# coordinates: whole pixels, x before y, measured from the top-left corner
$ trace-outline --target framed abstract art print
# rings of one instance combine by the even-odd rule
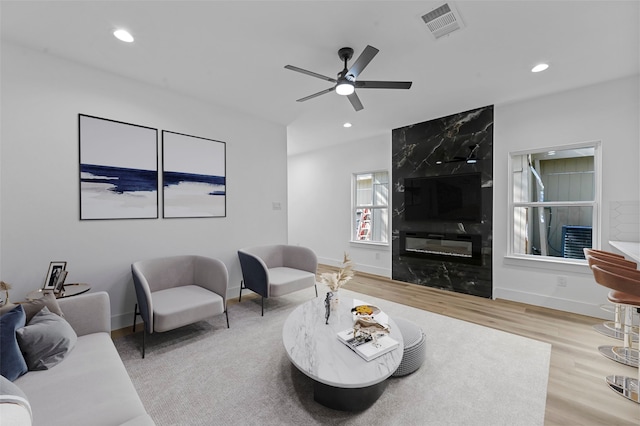
[[[80,183],[80,220],[103,219],[123,219],[158,218],[158,178],[157,129],[80,114],[79,119]]]
[[[163,171],[163,218],[210,217],[226,217],[226,144],[219,141],[176,133],[162,130]]]

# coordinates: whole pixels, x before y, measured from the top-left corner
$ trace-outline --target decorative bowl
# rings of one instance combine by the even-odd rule
[[[379,308],[375,306],[371,305],[358,305],[351,309],[351,312],[358,317],[371,317],[381,312]]]

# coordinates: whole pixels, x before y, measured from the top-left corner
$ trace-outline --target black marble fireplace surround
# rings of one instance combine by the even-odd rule
[[[396,129],[392,133],[392,236],[392,279],[489,298],[492,298],[492,280],[491,261],[492,257],[493,151],[493,105]],[[420,218],[412,211],[408,221],[405,215],[405,179],[458,175],[471,175],[480,173],[480,214],[474,219],[468,213],[460,221],[453,217]]]

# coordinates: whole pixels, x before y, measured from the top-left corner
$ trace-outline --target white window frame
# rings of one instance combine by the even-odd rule
[[[352,244],[382,246],[389,246],[390,241],[390,231],[391,213],[390,208],[391,186],[391,176],[389,170],[383,169],[382,170],[378,170],[358,172],[353,173],[351,181],[352,186],[351,191],[350,230],[350,241]],[[387,241],[365,241],[356,239],[357,230],[354,218],[358,209],[365,209],[365,208],[373,210],[376,209],[387,209],[387,230],[386,228]],[[357,177],[360,175],[364,175],[369,174],[374,175],[377,173],[387,173],[387,205],[356,205],[357,195],[356,196],[357,186]]]
[[[587,206],[592,207],[592,248],[600,248],[601,220],[602,165],[601,141],[589,141],[578,143],[510,152],[508,159],[508,211],[507,254],[504,261],[509,264],[521,264],[521,261],[530,262],[545,262],[549,264],[558,264],[560,269],[565,265],[577,265],[581,266],[577,271],[584,272],[583,267],[587,262],[581,259],[571,259],[558,257],[516,253],[514,251],[514,224],[515,208],[519,207],[564,206],[574,207]],[[552,151],[558,151],[575,149],[594,148],[594,201],[556,202],[514,202],[513,178],[514,172],[514,157],[530,154]]]

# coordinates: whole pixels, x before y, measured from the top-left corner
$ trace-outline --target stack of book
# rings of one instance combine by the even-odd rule
[[[351,328],[346,330],[342,331],[337,334],[338,339],[357,354],[367,361],[369,361],[385,354],[393,350],[399,346],[398,342],[387,334],[381,333],[376,337],[376,341],[374,342],[372,337],[368,336],[366,337],[354,336],[354,329]]]

